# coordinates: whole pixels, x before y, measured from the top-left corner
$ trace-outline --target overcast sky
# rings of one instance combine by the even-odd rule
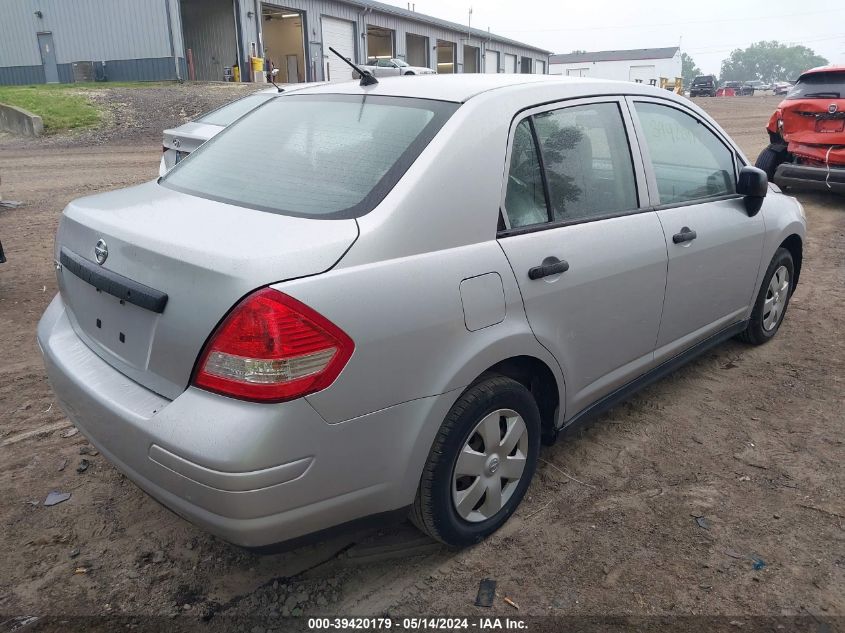
[[[808,46],[834,63],[845,63],[845,7],[831,0],[756,0],[752,2],[737,0],[708,0],[693,3],[688,0],[587,1],[533,0],[420,0],[414,3],[416,11],[463,24],[467,24],[468,10],[472,6],[472,26],[483,29],[560,53],[581,49],[589,51],[659,47],[680,45],[705,73],[719,74],[721,61],[735,48],[743,48],[754,42],[771,39]],[[407,9],[408,3],[395,0],[382,0]]]

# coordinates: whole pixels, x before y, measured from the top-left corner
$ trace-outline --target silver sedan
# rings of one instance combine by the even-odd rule
[[[714,345],[736,336],[757,346],[776,336],[801,273],[806,220],[800,204],[775,188],[713,120],[688,100],[643,84],[533,75],[451,75],[420,82],[396,78],[363,87],[351,82],[282,93],[235,122],[157,181],[72,201],[60,219],[55,254],[59,291],[39,323],[38,339],[56,396],[66,414],[117,468],[173,511],[233,543],[260,546],[374,518],[409,516],[427,534],[456,547],[476,542],[497,530],[520,505],[536,468],[541,443],[553,441]]]

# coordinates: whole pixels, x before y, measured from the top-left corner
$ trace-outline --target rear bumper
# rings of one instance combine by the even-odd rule
[[[436,430],[454,398],[438,396],[401,404],[339,424],[328,424],[304,399],[273,405],[247,403],[190,388],[171,402],[123,376],[91,351],[73,331],[60,297],[55,297],[39,324],[38,337],[52,387],[63,410],[105,457],[145,491],[184,518],[233,543],[253,548],[282,542],[368,516],[402,508],[412,503],[424,460]]]
[[[845,193],[845,168],[837,167],[817,167],[785,163],[778,166],[774,176],[774,183],[782,187],[793,187]]]

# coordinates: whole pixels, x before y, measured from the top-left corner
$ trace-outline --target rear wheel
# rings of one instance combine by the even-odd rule
[[[521,384],[509,378],[494,375],[484,378],[470,387],[452,407],[436,437],[423,472],[411,516],[416,526],[434,538],[452,546],[466,546],[480,541],[503,525],[521,502],[535,470],[540,446],[540,417],[537,405],[531,393]]]
[[[785,162],[789,159],[789,153],[783,150],[775,150],[770,147],[766,147],[759,155],[755,164],[756,167],[766,172],[769,181],[773,181],[776,169],[781,164]]]
[[[775,336],[782,322],[786,312],[793,287],[794,273],[794,264],[792,256],[789,251],[779,247],[768,268],[758,295],[746,330],[739,335],[740,339],[750,344],[759,345],[766,342]]]

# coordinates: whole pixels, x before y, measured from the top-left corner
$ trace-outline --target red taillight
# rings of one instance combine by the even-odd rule
[[[352,355],[354,343],[342,330],[306,305],[276,290],[265,288],[250,295],[240,302],[213,334],[202,353],[193,380],[195,386],[235,398],[264,402],[280,402],[295,399],[327,387],[335,380]]]

